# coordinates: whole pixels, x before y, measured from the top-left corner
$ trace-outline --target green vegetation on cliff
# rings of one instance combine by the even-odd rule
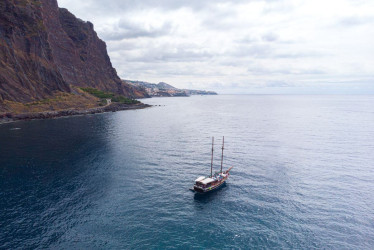
[[[109,92],[105,92],[94,88],[80,88],[84,91],[98,98],[105,99],[110,99],[113,101],[111,102],[116,102],[124,104],[135,104],[140,103],[139,101],[132,99],[126,97],[121,95],[116,95],[114,94]]]
[[[53,111],[64,109],[84,109],[99,105],[106,106],[106,100],[77,89],[83,86],[90,87],[115,93],[108,98],[119,103],[135,103],[135,101],[121,97],[136,98],[149,97],[144,88],[138,88],[124,82],[119,78],[110,61],[107,51],[105,42],[100,39],[95,31],[92,23],[80,20],[67,10],[58,7],[57,0],[0,0],[0,113],[19,113]]]

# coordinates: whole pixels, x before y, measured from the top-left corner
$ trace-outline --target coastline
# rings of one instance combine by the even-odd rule
[[[111,104],[101,107],[92,108],[83,110],[70,109],[55,111],[48,111],[32,113],[25,113],[17,114],[7,113],[0,115],[0,124],[10,123],[18,121],[28,120],[47,119],[72,116],[93,114],[119,111],[126,110],[142,109],[147,108],[153,105],[143,104],[145,103],[131,104],[111,103]]]

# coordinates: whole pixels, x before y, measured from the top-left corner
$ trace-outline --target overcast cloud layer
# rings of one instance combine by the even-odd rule
[[[215,90],[221,93],[292,93],[316,94],[323,93],[374,93],[374,0],[312,0],[308,1],[292,0],[238,0],[234,1],[216,0],[144,0],[140,1],[118,0],[87,0],[83,1],[69,0],[59,0],[59,5],[68,9],[81,19],[92,22],[100,38],[106,41],[111,60],[121,78],[154,82],[164,81],[180,88],[189,88]]]

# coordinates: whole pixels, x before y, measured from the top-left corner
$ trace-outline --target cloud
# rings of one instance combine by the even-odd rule
[[[374,22],[374,16],[364,16],[366,17],[358,16],[348,16],[350,17],[345,17],[340,19],[338,22],[339,25],[346,26],[356,26],[368,24],[373,24]]]
[[[304,76],[319,75],[323,75],[328,73],[318,68],[306,68],[301,65],[297,67],[290,68],[285,65],[273,65],[261,64],[254,62],[252,62],[250,66],[249,66],[247,70],[250,74],[257,75],[268,75],[266,76],[275,75],[287,75],[285,76],[294,75]]]
[[[103,36],[106,41],[116,41],[125,39],[129,39],[145,37],[153,37],[153,38],[170,34],[172,30],[172,25],[169,21],[164,23],[160,26],[144,25],[140,23],[136,23],[131,21],[132,20],[127,20],[121,19],[118,24],[117,28],[113,30],[106,30],[102,32]]]
[[[93,22],[99,36],[107,42],[107,46],[112,63],[122,78],[144,80],[154,82],[164,81],[181,88],[194,85],[200,88],[215,88],[234,93],[235,89],[242,93],[260,89],[265,92],[280,89],[284,91],[292,88],[301,90],[315,87],[315,92],[324,90],[328,82],[336,82],[335,87],[345,80],[362,82],[366,84],[358,84],[364,93],[369,83],[368,79],[374,79],[374,46],[374,1],[326,0],[305,1],[297,0],[202,0],[145,0],[141,1],[115,0],[105,2],[101,0],[88,0],[78,2],[74,0],[59,0],[60,5],[67,8],[80,18]]]
[[[247,35],[239,39],[233,40],[237,43],[242,44],[250,44],[258,42],[258,41],[259,40],[254,37],[250,35]]]
[[[266,34],[265,33],[262,37],[262,40],[266,42],[273,42],[278,40],[278,35],[274,33],[270,32]]]
[[[277,87],[292,87],[293,85],[283,81],[270,81],[266,83],[266,87],[272,87],[270,88]]]

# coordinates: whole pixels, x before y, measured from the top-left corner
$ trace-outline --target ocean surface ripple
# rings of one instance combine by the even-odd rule
[[[48,120],[38,120],[0,125],[0,249],[31,248],[86,249],[140,249],[149,248],[246,249],[253,248],[290,249],[373,249],[374,242],[374,96],[308,96],[246,95],[238,96],[223,95],[219,96],[195,96],[187,98],[152,98],[143,101],[157,106],[148,109]],[[234,165],[231,176],[224,187],[208,195],[196,195],[189,190],[195,178],[210,173],[211,136],[215,136],[214,169],[219,170],[221,139],[225,136],[224,169]]]

